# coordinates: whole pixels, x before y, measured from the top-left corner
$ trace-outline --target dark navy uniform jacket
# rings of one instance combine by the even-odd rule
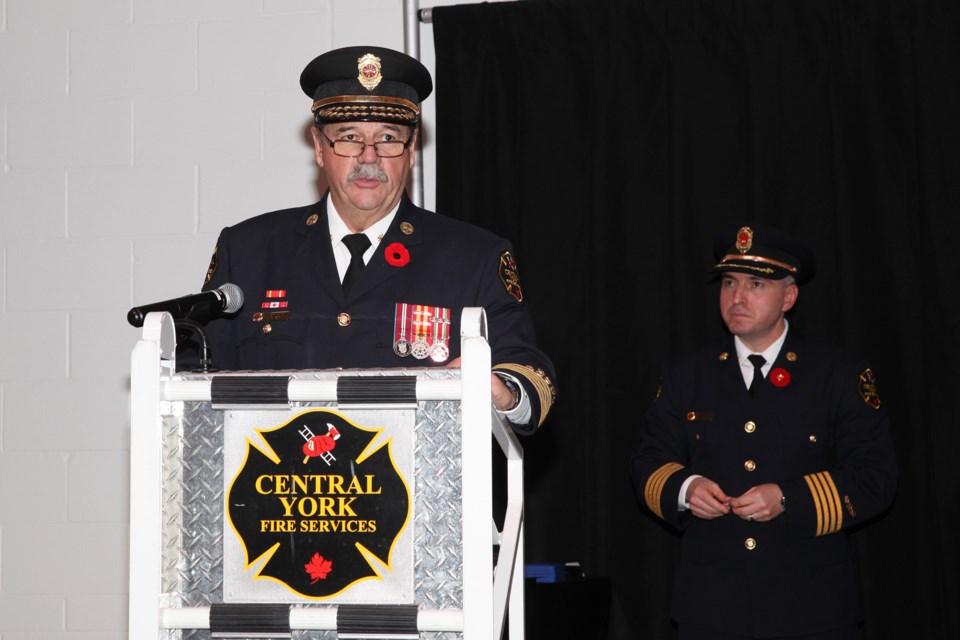
[[[244,307],[232,318],[214,320],[206,325],[214,367],[224,370],[375,368],[442,366],[427,359],[399,356],[394,353],[396,302],[450,309],[449,360],[459,356],[461,311],[465,306],[485,308],[494,370],[511,374],[523,384],[534,413],[528,429],[535,429],[546,417],[554,400],[554,370],[550,359],[536,347],[533,323],[522,297],[510,243],[485,230],[418,208],[404,197],[392,224],[347,297],[342,290],[330,241],[325,198],[314,205],[266,213],[222,230],[204,289],[209,290],[231,281],[244,292]],[[388,260],[384,248],[400,242],[409,254],[409,261]],[[283,291],[282,298],[269,298],[267,291]],[[285,307],[262,308],[283,301]]]
[[[749,398],[731,339],[675,359],[666,367],[658,397],[647,413],[641,443],[632,459],[631,474],[638,500],[671,527],[682,531],[681,556],[675,577],[672,612],[678,623],[725,633],[762,637],[804,634],[856,624],[860,618],[857,587],[848,530],[885,510],[894,499],[897,470],[885,412],[881,405],[869,363],[834,347],[804,340],[791,330],[761,389]],[[786,499],[786,512],[768,522],[749,522],[731,513],[709,521],[677,509],[681,484],[694,473],[716,481],[725,494],[736,497],[755,485],[778,483]]]

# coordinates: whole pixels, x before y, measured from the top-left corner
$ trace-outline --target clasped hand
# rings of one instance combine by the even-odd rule
[[[736,497],[727,496],[717,483],[705,477],[698,477],[691,482],[687,490],[687,501],[694,516],[709,520],[715,519],[730,513],[745,520],[767,522],[782,514],[785,510],[781,503],[782,492],[778,484],[772,483],[759,485],[751,488],[741,495]]]

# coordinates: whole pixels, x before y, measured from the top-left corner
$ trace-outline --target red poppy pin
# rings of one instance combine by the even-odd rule
[[[790,373],[785,369],[777,367],[773,369],[769,374],[769,379],[774,386],[779,387],[785,387],[789,385],[791,380]]]
[[[398,267],[403,267],[409,263],[410,259],[410,255],[408,250],[402,243],[394,242],[387,246],[384,251],[384,256],[386,260],[391,266]]]

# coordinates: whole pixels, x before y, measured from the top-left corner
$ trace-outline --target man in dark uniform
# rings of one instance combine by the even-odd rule
[[[460,318],[463,307],[485,308],[492,352],[494,404],[521,434],[533,432],[547,416],[555,398],[553,364],[536,346],[533,326],[524,298],[510,244],[490,232],[413,206],[404,189],[414,162],[421,103],[432,91],[431,75],[419,61],[393,50],[367,46],[335,50],[317,57],[303,70],[299,84],[313,102],[315,155],[329,189],[320,203],[260,215],[222,231],[204,285],[205,291],[231,282],[242,289],[246,302],[235,317],[211,321],[207,326],[214,367],[228,370],[361,368],[455,366],[459,363]]]
[[[727,640],[751,638],[856,639],[860,617],[856,579],[847,530],[884,511],[892,502],[897,484],[897,469],[886,417],[869,362],[837,348],[805,340],[789,327],[785,314],[796,304],[800,284],[809,281],[815,270],[814,256],[806,246],[781,231],[752,224],[726,229],[715,242],[716,264],[712,269],[721,276],[720,312],[732,338],[676,358],[666,367],[657,399],[647,413],[640,446],[632,457],[631,475],[639,501],[671,527],[682,532],[681,555],[675,577],[672,611],[682,640]]]

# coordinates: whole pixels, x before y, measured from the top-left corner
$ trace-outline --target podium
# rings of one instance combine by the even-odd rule
[[[465,640],[524,637],[523,467],[521,446],[491,405],[491,361],[483,309],[467,308],[461,320],[461,369],[433,368],[197,373],[175,372],[175,320],[167,313],[148,313],[131,360],[131,484],[129,586],[129,635],[130,639],[234,637],[355,638],[461,638]],[[507,497],[502,531],[493,522],[493,455],[505,456]]]

